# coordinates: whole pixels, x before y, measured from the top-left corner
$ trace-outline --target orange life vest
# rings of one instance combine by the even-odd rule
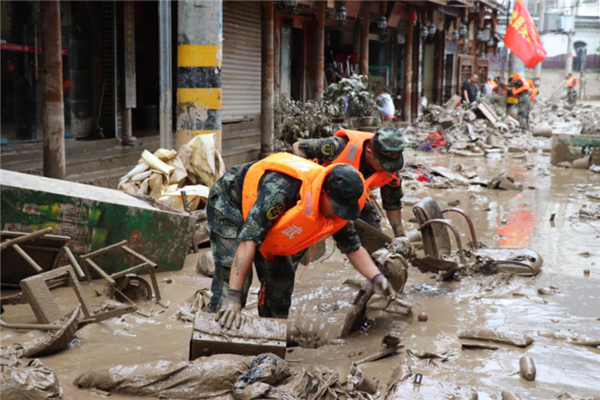
[[[294,207],[288,210],[276,220],[269,230],[260,248],[260,252],[267,259],[271,259],[275,256],[287,256],[296,254],[301,251],[332,235],[344,227],[349,222],[338,217],[326,218],[320,213],[319,202],[322,188],[325,177],[334,166],[324,167],[303,158],[286,153],[276,153],[252,165],[245,176],[243,187],[242,211],[245,221],[249,212],[257,199],[260,179],[266,171],[275,171],[285,174],[301,181],[300,199]],[[363,209],[366,199],[366,189],[359,201],[359,207]]]
[[[520,81],[522,85],[518,88],[514,87],[512,88],[512,92],[513,96],[516,96],[521,93],[525,91],[530,91],[530,87],[528,82],[519,74],[515,74],[513,78],[513,81]]]
[[[349,140],[344,149],[337,158],[331,161],[323,163],[323,166],[327,166],[340,163],[349,164],[360,170],[360,162],[362,158],[365,142],[374,138],[374,133],[348,130],[343,129],[336,132],[335,137],[345,137]],[[371,190],[396,182],[396,186],[401,183],[396,173],[392,173],[382,170],[374,173],[365,180],[367,187]]]
[[[578,81],[577,83],[577,78],[576,78],[573,76],[572,76],[567,80],[566,85],[567,87],[572,88],[577,87]]]
[[[531,93],[529,97],[532,104],[534,104],[535,100],[534,100],[537,95],[539,91],[536,87],[535,89],[534,81],[532,79],[528,79],[526,80],[529,84]]]

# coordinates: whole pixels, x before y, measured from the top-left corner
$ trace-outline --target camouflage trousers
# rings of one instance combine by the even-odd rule
[[[234,183],[236,168],[228,170],[211,189],[207,206],[207,215],[212,253],[214,257],[215,269],[211,289],[213,295],[209,307],[209,312],[216,313],[227,295],[232,263],[239,244],[238,236],[244,223],[242,212],[232,197],[234,189]],[[267,261],[257,249],[254,261],[254,265],[261,287],[258,297],[258,313],[260,317],[275,318],[287,318],[293,293],[296,268],[304,252],[290,257],[279,256]],[[243,286],[242,305],[245,305],[253,276],[251,270]]]
[[[361,212],[360,219],[377,229],[381,231],[381,222],[382,218],[375,205],[372,204],[371,201],[367,201],[362,211]],[[360,238],[362,246],[367,250],[370,254],[379,249],[378,245],[381,241],[377,238],[375,238],[367,232],[355,224],[354,227],[356,231]]]
[[[531,105],[529,94],[526,94],[519,96],[518,111],[518,117],[520,125],[522,129],[529,129],[529,117]]]

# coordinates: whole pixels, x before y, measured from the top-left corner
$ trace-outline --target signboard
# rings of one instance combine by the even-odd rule
[[[136,80],[135,57],[135,40],[134,17],[134,2],[131,0],[124,2],[124,53],[125,89],[125,108],[136,108]]]

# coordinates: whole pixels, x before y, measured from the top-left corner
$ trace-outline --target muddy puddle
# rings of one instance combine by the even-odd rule
[[[494,159],[464,157],[407,152],[406,159],[411,162],[451,168],[459,164],[477,171],[480,177],[490,179],[500,171],[506,171],[526,186],[523,191],[488,190],[479,186],[458,186],[451,189],[431,189],[413,181],[404,181],[405,198],[435,197],[442,208],[456,203],[473,217],[479,241],[490,247],[526,247],[539,253],[544,259],[542,271],[536,278],[490,276],[465,278],[461,281],[440,282],[431,274],[424,274],[411,267],[402,299],[412,304],[412,314],[405,317],[377,321],[343,340],[335,340],[338,319],[353,297],[353,289],[342,282],[359,276],[329,242],[325,261],[306,267],[300,266],[296,276],[297,282],[290,319],[299,323],[307,343],[327,344],[318,348],[288,348],[286,359],[293,365],[317,364],[339,369],[378,351],[383,337],[390,333],[399,336],[404,347],[395,355],[361,365],[363,372],[386,387],[394,370],[401,365],[410,365],[413,371],[423,375],[423,382],[434,379],[474,388],[481,399],[500,399],[501,390],[511,391],[524,399],[551,399],[565,391],[576,398],[593,398],[600,395],[600,349],[568,342],[575,335],[600,339],[600,222],[577,219],[580,207],[593,201],[585,193],[600,190],[600,175],[581,170],[550,167],[548,154],[528,154],[524,160],[507,156]],[[41,360],[56,373],[64,391],[64,399],[100,399],[101,395],[74,387],[72,381],[85,369],[166,359],[178,361],[187,359],[193,323],[178,320],[174,316],[198,289],[210,286],[210,279],[197,274],[193,265],[179,272],[159,274],[162,296],[169,305],[166,309],[154,303],[141,304],[141,314],[134,314],[87,326],[77,332],[77,338],[66,351]],[[524,348],[494,342],[495,349],[462,349],[462,343],[484,343],[458,338],[461,333],[479,326],[529,335],[535,342]],[[29,306],[8,306],[2,318],[11,322],[36,322]],[[99,305],[106,299],[100,282],[82,286],[88,304]],[[532,356],[538,372],[534,381],[528,381],[519,375],[519,360],[524,355]],[[3,329],[0,335],[1,346],[25,342],[34,335]],[[65,315],[73,307],[74,295],[68,287],[53,291]],[[467,224],[452,216],[461,233],[463,244],[469,241]],[[413,227],[411,205],[406,204],[403,215],[408,228]],[[252,288],[248,308],[255,314],[257,289]],[[422,359],[414,355],[424,352],[439,354],[442,358]],[[549,294],[540,294],[538,288],[558,287]],[[422,311],[429,317],[425,323],[416,320]],[[126,399],[131,397],[112,394],[111,399]],[[172,283],[163,282],[164,277],[172,279]]]

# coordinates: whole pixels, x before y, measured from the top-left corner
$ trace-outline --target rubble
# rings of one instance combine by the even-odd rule
[[[160,200],[179,210],[193,211],[204,208],[208,195],[209,189],[225,171],[225,166],[220,153],[215,146],[215,134],[197,135],[189,143],[181,145],[177,152],[173,150],[159,149],[153,154],[145,150],[142,154],[137,166],[121,178],[117,188],[128,193],[149,196]],[[187,197],[188,207],[184,206],[184,197]]]
[[[25,363],[18,360],[14,360],[8,364],[3,364],[2,369],[0,382],[0,392],[3,398],[13,400],[41,400],[62,399],[63,394],[63,390],[54,372],[43,364],[38,358]]]

